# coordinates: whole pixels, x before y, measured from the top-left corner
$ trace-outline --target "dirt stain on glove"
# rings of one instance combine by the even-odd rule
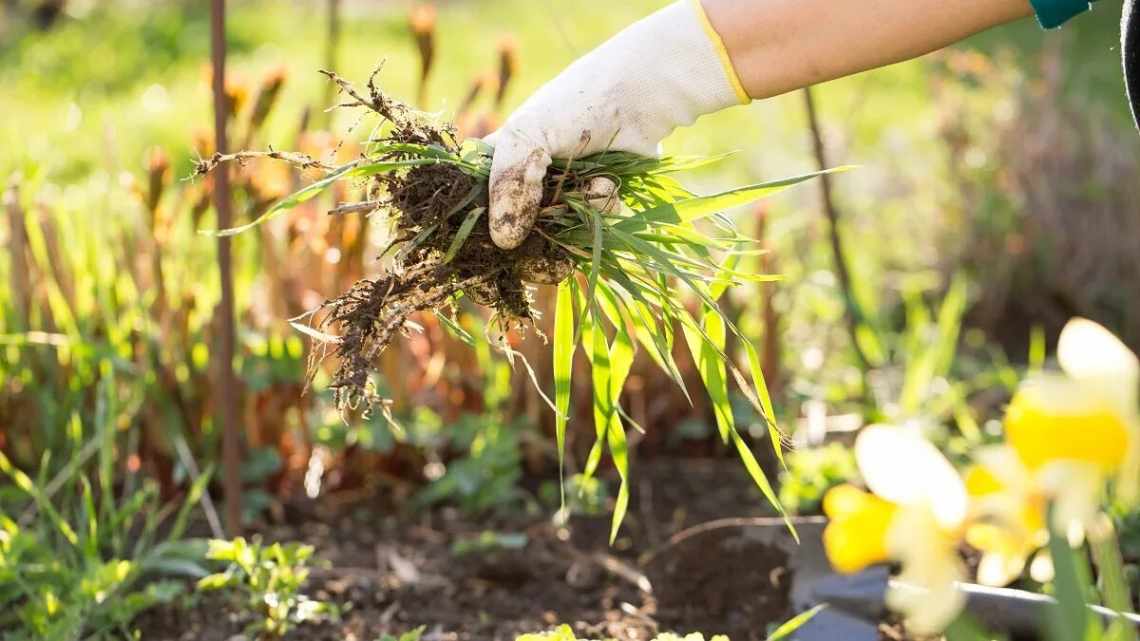
[[[490,228],[492,239],[500,248],[511,249],[520,246],[529,234],[538,215],[543,193],[543,181],[551,158],[542,149],[533,149],[523,160],[492,176],[490,184],[490,201],[491,205]]]

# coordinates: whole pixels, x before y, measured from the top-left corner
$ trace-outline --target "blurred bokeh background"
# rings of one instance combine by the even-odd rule
[[[748,268],[783,275],[780,281],[733,289],[726,305],[759,345],[782,427],[797,447],[781,492],[791,508],[813,513],[824,488],[854,473],[843,447],[818,448],[871,421],[917,419],[939,427],[948,445],[985,442],[1025,362],[1039,357],[1072,315],[1097,319],[1140,348],[1140,140],[1128,116],[1119,71],[1118,0],[1100,0],[1094,11],[1048,34],[1030,21],[998,29],[928,57],[814,88],[814,127],[801,91],[707,117],[665,141],[671,154],[737,154],[682,178],[698,193],[810,171],[823,162],[859,166],[833,178],[829,200],[813,182],[733,216],[771,251]],[[195,160],[213,152],[208,3],[172,0],[3,0],[0,4],[0,371],[0,449],[19,466],[49,478],[97,435],[113,448],[117,479],[152,478],[165,498],[181,496],[194,469],[218,461],[220,437],[215,418],[218,282],[214,240],[195,231],[215,227],[211,177],[188,180]],[[286,322],[379,269],[377,221],[326,214],[335,196],[310,202],[234,241],[245,514],[249,524],[284,521],[290,505],[327,496],[346,504],[382,491],[413,505],[446,503],[472,515],[528,506],[557,509],[553,420],[526,380],[485,346],[473,353],[426,317],[423,330],[383,356],[377,381],[408,433],[396,437],[382,418],[344,420],[334,409],[321,375],[305,393],[307,339]],[[656,0],[456,0],[427,5],[381,0],[241,0],[228,3],[230,147],[298,149],[322,159],[351,157],[360,137],[351,112],[325,110],[336,100],[319,67],[361,81],[383,59],[383,88],[459,123],[469,135],[488,131],[537,86],[621,27],[665,4]],[[690,405],[650,363],[636,367],[623,403],[648,432],[636,440],[634,469],[653,459],[735,458],[718,440],[708,405]],[[244,222],[313,176],[259,160],[234,172],[236,222]],[[594,438],[587,419],[571,422],[570,466],[576,466]],[[549,349],[532,335],[521,346],[549,388]],[[848,292],[837,275],[829,216],[834,216],[850,274]],[[751,425],[758,452],[768,450],[764,425],[740,398],[739,425]],[[433,60],[425,82],[416,30],[430,34]],[[483,318],[471,307],[462,321],[478,332]],[[579,416],[588,416],[588,379],[581,386]]]

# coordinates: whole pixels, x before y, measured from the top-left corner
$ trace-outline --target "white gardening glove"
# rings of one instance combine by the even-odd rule
[[[529,233],[539,212],[544,175],[553,158],[580,157],[609,149],[633,152],[648,156],[657,156],[660,141],[677,127],[691,124],[701,115],[749,101],[719,36],[713,29],[698,0],[681,0],[634,24],[578,60],[531,96],[499,129],[485,140],[495,147],[490,177],[490,228],[493,241],[504,250],[518,247]]]

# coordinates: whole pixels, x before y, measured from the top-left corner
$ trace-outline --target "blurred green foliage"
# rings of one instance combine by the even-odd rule
[[[815,514],[820,512],[822,499],[829,488],[858,479],[858,473],[853,454],[847,446],[837,442],[832,442],[823,447],[807,448],[790,452],[786,457],[788,466],[780,478],[780,499],[789,512],[797,514]]]
[[[53,451],[63,461],[53,464],[53,452],[45,452],[35,478],[22,471],[0,452],[0,475],[12,484],[0,486],[0,629],[8,631],[4,639],[21,640],[119,639],[130,636],[134,618],[142,611],[161,603],[168,603],[184,592],[184,584],[174,578],[197,578],[207,574],[199,563],[204,547],[192,540],[183,540],[192,510],[202,498],[209,474],[198,476],[180,502],[162,501],[156,483],[133,474],[121,479],[109,445],[119,437],[117,427],[103,419],[88,424],[77,413],[67,425],[68,445]]]

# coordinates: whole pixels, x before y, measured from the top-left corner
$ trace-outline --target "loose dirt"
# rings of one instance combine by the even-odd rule
[[[580,636],[643,641],[662,631],[724,633],[734,641],[762,641],[771,627],[787,618],[790,580],[783,553],[749,536],[747,528],[721,529],[691,537],[670,548],[667,538],[685,529],[720,518],[765,515],[764,500],[739,466],[706,459],[698,460],[644,462],[637,467],[633,501],[617,545],[607,546],[609,517],[573,518],[566,529],[550,524],[550,511],[474,518],[446,508],[419,514],[395,511],[382,496],[330,514],[313,505],[291,507],[285,523],[260,528],[265,540],[299,540],[312,543],[329,566],[315,572],[307,593],[351,606],[341,622],[302,626],[290,638],[305,641],[373,640],[385,633],[399,633],[425,624],[427,640],[513,641],[518,634],[544,630],[568,622]],[[242,631],[246,621],[224,600],[213,594],[185,608],[169,607],[147,614],[142,621],[142,638],[160,641],[227,641]],[[524,546],[458,554],[457,545],[469,545],[485,532],[526,535]],[[652,593],[638,586],[648,578]],[[685,475],[675,473],[683,464]]]

